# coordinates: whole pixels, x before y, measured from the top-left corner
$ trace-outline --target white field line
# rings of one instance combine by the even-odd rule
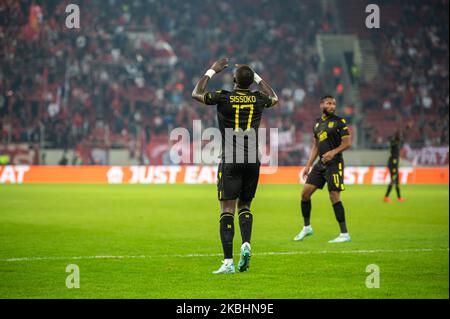
[[[200,254],[183,254],[161,255],[156,255],[152,256],[148,255],[126,255],[122,256],[118,255],[78,256],[59,256],[35,257],[0,258],[0,262],[15,262],[32,261],[55,260],[78,260],[101,259],[140,259],[163,258],[181,258],[204,257],[217,257],[223,255],[220,253],[203,254],[199,253]],[[253,256],[291,255],[299,255],[322,254],[362,254],[385,253],[389,253],[428,252],[449,251],[449,248],[419,248],[417,249],[386,249],[364,250],[350,250],[332,251],[328,250],[314,251],[299,251],[277,252],[266,252],[254,253]]]

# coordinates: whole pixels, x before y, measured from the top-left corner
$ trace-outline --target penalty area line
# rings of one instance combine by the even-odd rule
[[[141,259],[164,258],[181,258],[204,257],[217,257],[223,255],[220,253],[213,253],[205,254],[200,253],[196,254],[183,254],[161,255],[127,255],[121,256],[109,255],[87,256],[58,256],[36,257],[26,257],[4,258],[0,258],[0,262],[16,262],[39,261],[66,260],[84,260],[107,259],[115,259],[119,260],[124,259]],[[303,255],[326,254],[362,254],[385,253],[407,253],[414,252],[418,253],[423,252],[428,252],[449,251],[449,248],[418,248],[416,249],[385,249],[363,250],[338,250],[334,251],[330,250],[306,251],[271,252],[266,252],[254,253],[253,256],[292,255]]]

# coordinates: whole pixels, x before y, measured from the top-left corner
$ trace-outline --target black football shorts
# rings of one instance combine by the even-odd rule
[[[329,163],[325,164],[319,160],[319,161],[313,168],[308,176],[306,183],[314,185],[321,190],[327,182],[328,191],[345,191],[344,180],[344,164],[342,160],[336,161],[333,160]]]
[[[218,170],[218,178],[217,182],[218,198],[220,201],[225,200],[234,200],[238,198],[244,201],[250,201],[254,198],[257,188],[259,177],[260,167],[260,163],[220,163]]]

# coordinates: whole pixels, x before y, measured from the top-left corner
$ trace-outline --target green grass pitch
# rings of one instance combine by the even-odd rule
[[[312,224],[316,233],[302,242],[293,241],[301,226],[299,198],[301,186],[275,185],[260,185],[252,209],[254,216],[251,265],[249,272],[230,275],[211,275],[220,265],[222,252],[218,230],[219,209],[214,185],[0,185],[0,298],[322,298],[449,298],[449,186],[404,186],[402,190],[407,202],[386,204],[382,202],[385,186],[348,186],[342,197],[353,242],[333,245],[326,242],[338,235],[338,228],[326,191],[317,192],[313,199]],[[80,268],[80,289],[66,288],[66,267],[74,263]],[[380,269],[380,288],[368,289],[365,284],[368,264],[377,264]],[[240,233],[237,221],[234,248],[236,266],[240,245]]]

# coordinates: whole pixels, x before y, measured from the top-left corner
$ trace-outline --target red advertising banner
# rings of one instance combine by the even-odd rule
[[[91,184],[216,184],[217,172],[217,166],[92,166],[41,166],[19,165],[0,166],[0,184],[45,183],[68,183]],[[399,180],[401,184],[449,184],[449,167],[418,168],[404,167],[399,169]],[[385,184],[391,181],[386,167],[346,167],[345,172],[345,184],[349,185],[356,184],[364,184],[368,185]],[[293,166],[291,167],[261,167],[260,184],[302,184],[301,173],[303,167]]]

